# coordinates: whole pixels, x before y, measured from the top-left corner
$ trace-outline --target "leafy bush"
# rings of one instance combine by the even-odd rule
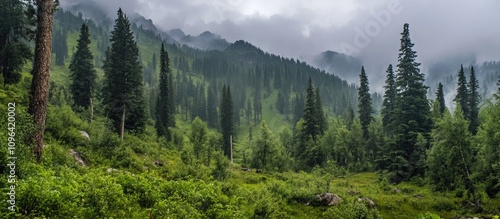
[[[379,214],[377,209],[370,209],[362,203],[356,201],[354,202],[349,202],[346,204],[341,204],[335,207],[328,208],[323,214],[323,218],[334,219],[343,219],[347,218],[366,219],[377,219],[382,217]]]

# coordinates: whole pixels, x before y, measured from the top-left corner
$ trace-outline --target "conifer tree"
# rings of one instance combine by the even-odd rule
[[[390,144],[394,147],[387,152],[391,158],[389,169],[393,174],[392,180],[397,181],[406,180],[413,176],[419,175],[423,174],[424,168],[423,162],[425,149],[425,145],[417,144],[418,136],[422,135],[425,139],[429,139],[429,134],[432,127],[432,121],[430,115],[430,107],[426,96],[428,87],[424,85],[425,76],[419,70],[420,63],[416,62],[416,53],[413,49],[414,44],[411,42],[409,28],[409,24],[404,24],[401,40],[401,47],[399,51],[396,80],[395,84],[397,89],[395,119],[397,126],[395,130],[396,138],[395,144]]]
[[[166,54],[166,57],[168,66],[167,70],[168,78],[167,85],[168,83],[168,102],[169,112],[168,117],[169,115],[168,123],[169,127],[174,127],[176,126],[175,117],[175,113],[176,109],[175,106],[175,102],[174,87],[173,74],[170,68],[170,61],[168,57],[168,54]]]
[[[303,95],[296,93],[295,97],[293,99],[293,121],[294,125],[296,123],[303,117],[304,113],[304,109],[305,105]]]
[[[372,114],[373,113],[372,102],[371,96],[369,92],[368,79],[363,66],[362,67],[360,75],[360,86],[358,89],[358,110],[360,121],[361,127],[362,125],[363,136],[365,139],[368,138],[368,128],[373,119]]]
[[[21,78],[21,71],[24,63],[33,56],[31,49],[28,45],[27,42],[31,37],[29,33],[30,27],[29,23],[27,21],[22,1],[0,0],[0,13],[1,17],[0,22],[0,72],[3,77],[4,84],[14,84],[19,82]]]
[[[93,64],[94,59],[89,47],[91,42],[90,37],[88,26],[84,24],[82,24],[79,38],[77,42],[77,47],[69,67],[71,75],[72,83],[70,86],[70,90],[74,101],[74,105],[78,107],[90,108],[92,113],[93,101],[93,94],[97,76],[97,74]]]
[[[168,76],[170,69],[168,54],[164,49],[164,45],[162,42],[160,53],[160,69],[159,92],[158,97],[156,103],[155,115],[156,119],[155,127],[157,132],[158,137],[163,136],[170,140],[171,136],[168,128],[170,123],[169,120],[171,119],[170,114],[172,113],[170,110],[169,104],[171,104],[170,99],[171,95],[169,94],[170,90],[169,89]]]
[[[230,90],[230,86],[224,85],[222,91],[221,99],[220,104],[220,130],[222,135],[223,143],[223,151],[225,156],[230,156],[230,137],[234,132],[234,125],[233,121],[234,113],[233,102]]]
[[[472,65],[470,68],[469,90],[469,109],[470,113],[469,118],[470,121],[469,130],[473,135],[476,135],[479,124],[478,118],[479,110],[478,105],[480,100],[480,96],[478,91],[479,87],[474,68]]]
[[[323,108],[322,102],[320,94],[320,90],[319,87],[317,87],[315,93],[315,110],[316,116],[315,116],[318,123],[318,129],[319,127],[318,133],[321,135],[323,135],[326,130],[327,130],[328,126]]]
[[[209,86],[208,90],[207,103],[207,122],[209,127],[216,128],[218,127],[218,122],[217,103],[216,91],[215,90],[212,86]]]
[[[395,77],[392,64],[390,64],[386,71],[387,74],[384,88],[385,88],[384,98],[381,113],[383,126],[386,133],[391,134],[393,133],[395,124],[394,123],[394,117],[396,101],[396,96],[397,94],[395,82]]]
[[[444,111],[445,113],[446,108],[444,94],[443,87],[442,83],[439,83],[438,86],[436,93],[436,103],[438,104],[438,108],[440,115],[443,115]]]
[[[118,17],[115,21],[114,30],[112,31],[110,40],[111,44],[105,63],[104,103],[106,103],[106,109],[108,117],[112,121],[115,128],[119,133],[122,139],[124,134],[125,129],[130,130],[143,131],[145,127],[145,115],[143,91],[143,82],[142,68],[139,61],[139,51],[130,27],[130,22],[126,16],[120,8],[117,13]]]
[[[248,100],[247,105],[245,112],[245,116],[246,114],[248,124],[252,123],[251,122],[252,112],[252,108],[250,100]]]
[[[464,71],[463,66],[462,64],[458,73],[458,78],[457,93],[454,99],[455,102],[458,108],[459,105],[464,115],[464,118],[468,120],[470,119],[469,100],[469,91],[466,77]]]
[[[313,87],[311,78],[309,76],[308,85],[306,96],[306,104],[305,106],[303,120],[304,118],[305,133],[306,137],[311,138],[315,141],[316,137],[319,133],[318,123],[316,109],[314,89]]]

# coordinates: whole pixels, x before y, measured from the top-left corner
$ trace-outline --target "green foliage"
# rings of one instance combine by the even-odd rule
[[[275,142],[271,132],[263,120],[260,125],[260,135],[254,144],[253,153],[252,167],[254,168],[268,170],[272,170],[276,163],[277,149],[277,143]]]
[[[494,197],[500,193],[500,147],[497,145],[500,145],[500,125],[498,122],[500,118],[500,102],[496,102],[494,105],[490,105],[485,108],[485,121],[480,128],[475,138],[479,149],[477,167],[477,178],[482,180],[486,179],[486,189],[487,193],[490,197]]]
[[[196,159],[199,159],[207,154],[209,149],[207,147],[207,137],[208,131],[207,124],[202,121],[199,117],[196,117],[193,121],[191,127],[191,133],[190,138],[192,145],[193,143],[193,148]]]
[[[378,213],[377,209],[371,209],[362,203],[355,201],[356,202],[345,203],[341,203],[339,206],[335,207],[328,208],[323,214],[323,218],[336,219],[354,218],[363,219],[377,219],[382,217]]]
[[[426,214],[420,214],[418,217],[418,219],[441,219],[441,217],[439,215],[428,212],[424,213]]]
[[[471,135],[468,130],[468,123],[463,116],[463,114],[460,107],[455,112],[453,118],[450,114],[445,114],[444,119],[438,122],[432,134],[434,141],[432,148],[429,150],[428,154],[427,165],[429,168],[428,174],[433,185],[439,190],[453,190],[461,186],[465,186],[468,184],[467,175],[473,165],[473,158],[475,153],[471,143]]]
[[[214,159],[215,157],[215,167],[212,171],[212,176],[217,180],[222,180],[220,181],[227,179],[230,175],[228,168],[230,164],[228,159],[219,151],[218,150],[215,154]]]

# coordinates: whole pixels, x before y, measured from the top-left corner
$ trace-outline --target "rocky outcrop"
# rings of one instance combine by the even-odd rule
[[[320,205],[327,206],[334,206],[339,204],[342,199],[338,196],[336,194],[328,193],[322,193],[324,194],[320,194],[316,195],[316,200]]]
[[[368,198],[358,198],[357,201],[362,203],[372,208],[376,206],[375,202],[372,200]]]
[[[85,138],[85,139],[90,140],[90,137],[88,133],[84,131],[80,131],[80,135]]]
[[[74,157],[74,158],[79,165],[82,166],[86,166],[85,162],[84,162],[80,153],[72,149],[70,149],[69,152],[70,156]]]

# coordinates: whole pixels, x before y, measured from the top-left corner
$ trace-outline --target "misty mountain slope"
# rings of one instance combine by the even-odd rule
[[[313,65],[325,70],[342,78],[346,80],[351,82],[359,80],[359,75],[361,68],[363,64],[361,59],[333,51],[326,51],[312,58],[312,63]]]

